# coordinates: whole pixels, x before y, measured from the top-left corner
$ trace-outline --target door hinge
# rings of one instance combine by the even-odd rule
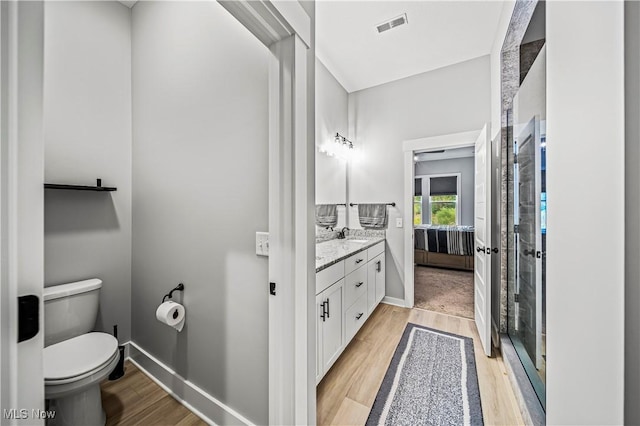
[[[515,294],[514,295],[514,302],[517,303],[519,302],[519,294],[517,293]]]
[[[517,233],[515,234],[519,233],[519,225],[515,224],[517,225],[514,225],[514,233]]]
[[[276,295],[276,283],[274,282],[270,282],[270,295]]]

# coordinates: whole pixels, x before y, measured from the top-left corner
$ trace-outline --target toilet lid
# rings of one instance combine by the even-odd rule
[[[75,337],[55,344],[45,348],[43,357],[44,365],[44,376],[45,380],[57,380],[69,378],[81,375],[96,369],[108,362],[113,356],[117,350],[118,344],[117,339],[108,334],[99,332],[92,332]]]

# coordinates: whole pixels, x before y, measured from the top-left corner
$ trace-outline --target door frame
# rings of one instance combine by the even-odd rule
[[[218,2],[270,49],[269,80],[269,222],[270,239],[269,281],[276,283],[276,296],[269,296],[269,423],[274,424],[314,424],[316,419],[315,366],[315,267],[315,247],[313,213],[315,183],[313,110],[314,100],[314,74],[311,65],[315,56],[312,19],[300,2],[231,0]],[[0,7],[0,36],[2,59],[0,91],[3,129],[0,148],[3,171],[0,177],[0,234],[3,243],[0,247],[0,320],[2,324],[1,378],[0,397],[3,407],[44,409],[43,369],[33,369],[33,365],[42,365],[43,333],[26,342],[16,344],[17,305],[15,297],[26,289],[40,298],[40,331],[43,317],[42,292],[44,285],[44,215],[43,211],[44,151],[42,128],[42,80],[44,53],[44,6],[42,1],[2,3]],[[28,345],[30,352],[40,358],[39,362],[21,353]],[[23,371],[27,366],[36,372],[28,380]],[[28,265],[32,273],[23,273]],[[270,284],[265,282],[265,293]]]
[[[469,146],[473,146],[482,129],[477,130],[422,138],[403,141],[404,185],[404,223],[408,225],[404,227],[404,306],[408,308],[413,308],[414,304],[414,239],[413,216],[413,196],[415,187],[414,180],[415,176],[414,157],[415,153],[430,150],[461,148]]]

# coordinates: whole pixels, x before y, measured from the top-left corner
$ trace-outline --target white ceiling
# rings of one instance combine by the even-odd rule
[[[316,5],[316,40],[317,56],[349,93],[489,54],[494,40],[502,8],[503,1],[433,1],[429,0],[399,1],[347,1],[317,0]],[[377,34],[376,25],[407,12],[408,24]]]
[[[118,0],[119,2],[128,7],[131,8],[134,6],[137,1],[138,0]]]

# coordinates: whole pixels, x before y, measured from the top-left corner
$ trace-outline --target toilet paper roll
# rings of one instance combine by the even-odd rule
[[[156,316],[157,320],[175,329],[179,332],[181,331],[184,325],[185,319],[185,310],[184,306],[178,303],[172,301],[163,302],[157,309]]]

